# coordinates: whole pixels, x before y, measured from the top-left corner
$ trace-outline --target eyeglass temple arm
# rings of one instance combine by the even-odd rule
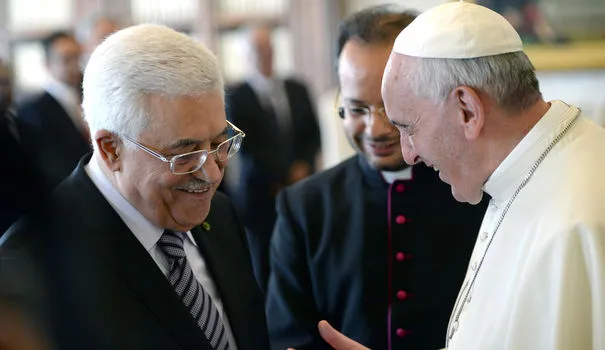
[[[152,150],[133,140],[127,136],[124,135],[123,137],[130,141],[149,154],[163,161],[164,162],[170,163],[170,160],[166,158],[160,154]]]
[[[231,127],[237,132],[242,134],[242,137],[245,137],[246,135],[243,131],[233,124],[228,120],[227,121],[228,125]]]

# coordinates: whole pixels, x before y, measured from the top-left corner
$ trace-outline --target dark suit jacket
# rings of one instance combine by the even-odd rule
[[[284,84],[290,110],[291,127],[288,133],[281,132],[274,112],[265,110],[259,98],[248,82],[228,89],[226,96],[227,117],[237,126],[241,128],[246,134],[239,156],[241,161],[240,183],[237,191],[228,191],[242,217],[247,230],[256,274],[262,287],[266,285],[269,268],[268,260],[269,242],[275,219],[275,196],[280,187],[287,185],[288,170],[294,161],[301,160],[313,166],[317,154],[320,148],[320,137],[317,119],[310,96],[305,86],[293,79],[285,79]]]
[[[0,247],[0,268],[2,273],[4,294],[12,294],[19,305],[34,315],[58,349],[210,349],[209,343],[168,281],[151,257],[93,184],[83,168],[88,156],[79,165],[72,175],[56,188],[46,205],[33,215],[22,218],[7,232]],[[206,221],[212,225],[208,232],[197,226],[192,231],[222,299],[238,348],[244,350],[267,349],[268,343],[262,298],[253,275],[245,236],[226,197],[218,192],[213,199],[211,209]]]
[[[0,182],[3,186],[0,186],[0,237],[20,215],[32,208],[43,197],[41,194],[43,188],[38,178],[38,172],[34,169],[33,164],[22,148],[21,144],[11,129],[10,125],[12,121],[13,117],[9,112],[5,115],[0,115]]]
[[[399,180],[390,185],[382,177],[380,172],[371,168],[363,157],[355,156],[333,168],[285,189],[278,198],[278,216],[271,247],[271,276],[269,281],[266,307],[272,349],[281,349],[289,345],[298,349],[327,349],[317,332],[317,322],[324,318],[345,334],[373,349],[438,349],[444,346],[446,329],[451,310],[463,279],[487,202],[474,206],[456,202],[451,194],[450,186],[442,182],[433,170],[421,164],[414,166],[412,180]]]
[[[24,103],[17,111],[17,120],[23,146],[37,167],[42,170],[39,179],[43,180],[50,191],[72,172],[82,157],[91,150],[91,146],[74,124],[67,113],[55,98],[45,92],[33,99]]]

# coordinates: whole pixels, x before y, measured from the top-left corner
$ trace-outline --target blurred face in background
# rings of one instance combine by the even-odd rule
[[[251,58],[255,69],[261,74],[266,77],[271,77],[273,70],[273,49],[271,35],[271,29],[262,27],[260,28],[251,29],[249,41]]]
[[[98,21],[92,29],[86,48],[89,53],[92,53],[97,46],[103,42],[106,37],[120,29],[118,25],[110,20],[102,18]]]
[[[384,106],[381,94],[381,87],[383,72],[391,50],[391,46],[387,44],[365,44],[353,39],[348,41],[344,46],[339,59],[338,72],[341,90],[339,105],[344,108],[344,128],[349,141],[356,151],[367,159],[371,166],[379,170],[400,170],[406,166],[402,156],[398,130],[392,125],[384,112]]]
[[[73,37],[61,37],[54,41],[52,45],[46,61],[47,70],[53,78],[77,90],[81,90],[82,75],[79,64],[81,53],[81,47]]]
[[[87,38],[82,38],[83,41],[82,44],[84,52],[81,57],[81,69],[84,69],[89,58],[92,53],[96,48],[99,45],[110,35],[120,29],[117,23],[105,18],[101,18],[94,24]]]

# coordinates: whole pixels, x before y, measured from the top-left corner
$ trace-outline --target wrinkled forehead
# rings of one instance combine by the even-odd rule
[[[168,131],[173,137],[188,134],[192,135],[197,134],[200,130],[204,134],[208,133],[205,138],[221,132],[227,125],[222,92],[218,91],[209,91],[195,96],[169,96],[157,93],[146,94],[142,100],[145,106],[147,117],[147,122],[148,128],[159,132]]]
[[[381,89],[383,98],[386,100],[396,87],[402,79],[403,75],[402,69],[403,71],[405,64],[404,62],[405,56],[394,52],[393,51],[390,55],[384,70]]]

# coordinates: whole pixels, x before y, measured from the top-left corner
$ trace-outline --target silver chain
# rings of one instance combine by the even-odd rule
[[[577,121],[581,113],[579,108],[574,118],[569,123],[553,140],[536,161],[514,193],[506,205],[498,220],[493,233],[487,245],[474,273],[470,283],[465,283],[461,293],[456,301],[452,315],[449,322],[447,331],[446,348],[449,348],[449,343],[454,334],[453,326],[458,322],[466,302],[473,287],[484,260],[496,234],[506,214],[519,193],[527,184],[541,163],[552,149]],[[464,293],[461,304],[460,296]]]

